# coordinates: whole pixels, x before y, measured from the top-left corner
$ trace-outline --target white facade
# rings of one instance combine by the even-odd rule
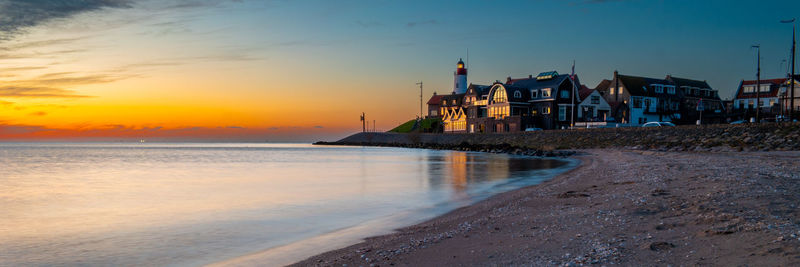
[[[657,114],[658,98],[654,97],[635,96],[631,96],[630,107],[630,123],[637,124],[643,124],[647,122],[658,121],[661,119],[664,121],[671,121],[670,117],[664,116],[661,117]]]
[[[600,117],[598,111],[605,111],[606,116],[610,116],[610,106],[606,100],[602,97],[598,91],[592,90],[594,91],[579,103],[578,108],[577,114],[579,118],[589,119],[592,118],[597,118],[604,121],[608,118]],[[588,112],[590,114],[584,114],[584,110]]]

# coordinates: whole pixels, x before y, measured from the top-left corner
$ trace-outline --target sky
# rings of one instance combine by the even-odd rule
[[[419,88],[415,83],[423,81],[425,101],[435,92],[451,93],[456,62],[462,57],[468,63],[470,83],[482,84],[548,71],[569,72],[574,60],[581,82],[592,88],[618,70],[621,74],[661,78],[667,75],[707,81],[724,98],[731,98],[741,79],[755,79],[756,52],[750,45],[761,45],[762,78],[785,77],[793,27],[780,21],[800,16],[800,1],[569,0],[555,1],[449,1],[339,0],[335,1],[247,0],[0,0],[0,141],[114,141],[123,140],[300,142],[335,140],[361,130],[361,113],[382,132],[419,115]]]

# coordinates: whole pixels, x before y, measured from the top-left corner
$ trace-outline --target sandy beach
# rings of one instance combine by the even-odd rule
[[[678,266],[682,265],[755,266],[795,266],[800,264],[800,214],[797,209],[800,199],[800,152],[665,152],[613,149],[581,150],[576,158],[582,161],[581,166],[542,184],[504,193],[417,225],[403,228],[392,234],[373,237],[355,245],[321,254],[294,264],[298,266],[440,266],[577,265]]]

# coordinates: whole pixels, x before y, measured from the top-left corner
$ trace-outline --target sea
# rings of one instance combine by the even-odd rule
[[[418,149],[344,146],[316,146],[308,144],[240,143],[0,143],[0,266],[281,266],[330,250],[354,244],[365,237],[390,233],[398,228],[419,223],[502,192],[540,183],[576,166],[576,160],[536,158],[501,154]]]

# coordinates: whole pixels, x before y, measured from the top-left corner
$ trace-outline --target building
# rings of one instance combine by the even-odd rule
[[[782,110],[781,114],[789,114],[791,110],[790,108],[792,103],[791,102],[791,82],[794,82],[794,106],[795,118],[799,116],[796,115],[800,112],[800,75],[795,75],[794,78],[790,82],[788,78],[787,81],[783,83],[780,89],[779,94],[780,101],[779,102]]]
[[[667,80],[643,77],[624,75],[619,74],[615,70],[613,78],[606,89],[601,93],[610,106],[612,112],[612,116],[616,122],[632,124],[642,124],[653,121],[672,121],[680,118],[680,111],[681,95],[672,82]]]
[[[682,96],[681,98],[680,115],[673,120],[676,124],[694,124],[702,118],[702,123],[722,123],[726,121],[726,114],[724,106],[720,98],[717,90],[712,89],[710,85],[705,81],[696,80],[674,77],[668,74],[665,80],[672,82],[678,90],[678,94]]]
[[[580,103],[578,104],[576,121],[585,122],[604,122],[609,118],[611,109],[610,105],[603,97],[598,90],[585,87],[587,86],[582,86],[582,88],[579,92],[579,99],[581,99]],[[604,80],[604,82],[611,82],[608,80]],[[599,87],[602,86],[602,81]]]
[[[743,119],[745,120],[756,117],[757,100],[760,96],[758,106],[761,118],[772,119],[781,114],[779,98],[779,93],[789,79],[787,78],[780,78],[776,79],[768,79],[760,81],[760,88],[756,91],[758,80],[742,80],[739,85],[734,96],[733,103],[733,109],[730,113],[731,119]]]
[[[516,79],[508,78],[506,84],[511,87],[521,89],[519,95],[528,98],[526,102],[528,103],[527,110],[530,117],[527,127],[535,127],[545,129],[560,129],[570,127],[574,118],[572,116],[574,109],[573,105],[580,103],[577,93],[578,88],[575,84],[580,84],[578,77],[565,74],[559,74],[555,71],[541,73],[535,77],[530,75],[526,78]],[[517,95],[516,90],[513,90],[513,94]],[[515,114],[511,109],[511,115]]]
[[[442,104],[443,104],[442,99],[443,95],[438,95],[435,91],[432,96],[427,102],[428,109],[428,113],[427,118],[441,118],[443,113]]]

